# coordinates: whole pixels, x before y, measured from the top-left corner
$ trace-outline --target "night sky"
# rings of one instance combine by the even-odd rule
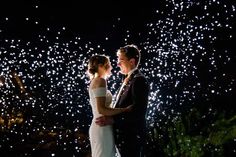
[[[174,157],[174,146],[170,144],[173,130],[177,132],[176,138],[180,138],[178,133],[193,143],[178,143],[178,151],[184,145],[188,145],[187,152],[193,151],[196,145],[200,148],[194,151],[200,156],[204,151],[204,155],[218,155],[229,156],[236,152],[235,145],[236,135],[232,133],[232,137],[222,138],[221,142],[213,140],[214,134],[210,132],[228,126],[228,135],[235,124],[235,115],[236,79],[235,28],[236,7],[234,0],[211,0],[207,1],[179,0],[147,0],[143,2],[110,1],[104,0],[94,2],[90,0],[78,3],[74,0],[57,1],[29,0],[8,0],[0,5],[0,98],[1,117],[0,122],[0,150],[1,156],[61,156],[85,156],[89,151],[89,145],[87,134],[92,116],[87,89],[89,80],[85,72],[88,58],[94,54],[104,54],[110,56],[113,67],[112,74],[108,81],[109,90],[115,95],[122,78],[116,66],[116,50],[127,44],[136,44],[141,50],[142,57],[140,69],[146,75],[151,87],[147,116],[148,133],[150,137],[148,142],[149,148],[149,157],[157,153]],[[194,140],[202,136],[198,146]],[[186,129],[181,129],[179,122],[184,125]],[[220,118],[225,119],[218,123]]]
[[[80,34],[91,40],[93,39],[97,41],[102,39],[102,35],[104,38],[104,35],[112,32],[114,28],[111,26],[119,23],[121,27],[116,29],[115,35],[118,36],[119,32],[117,31],[124,31],[129,28],[135,31],[141,31],[145,27],[145,23],[150,19],[150,15],[156,10],[150,7],[155,3],[151,1],[149,2],[137,2],[131,1],[127,2],[122,0],[120,1],[113,1],[103,0],[98,2],[94,1],[85,1],[81,4],[74,0],[62,1],[51,0],[50,2],[44,1],[34,1],[26,0],[20,1],[10,0],[5,4],[1,6],[1,15],[6,15],[1,18],[7,17],[11,19],[8,23],[3,23],[8,29],[8,37],[10,33],[16,35],[31,37],[35,33],[41,30],[43,32],[44,32],[43,28],[48,27],[52,27],[52,29],[59,29],[65,27],[68,29],[66,33],[68,36]],[[121,20],[121,23],[116,21]],[[22,30],[25,34],[23,35]]]

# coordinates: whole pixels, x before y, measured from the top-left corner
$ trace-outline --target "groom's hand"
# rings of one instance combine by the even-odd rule
[[[96,119],[95,123],[100,126],[112,125],[114,122],[113,118],[109,116],[103,116],[96,118]]]

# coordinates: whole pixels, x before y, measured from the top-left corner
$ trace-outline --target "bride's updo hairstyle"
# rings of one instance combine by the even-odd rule
[[[99,72],[98,71],[98,67],[102,65],[102,66],[107,64],[109,62],[109,58],[107,56],[101,55],[95,55],[91,57],[90,58],[88,62],[88,68],[87,72],[90,77],[90,79],[94,77],[95,73]]]

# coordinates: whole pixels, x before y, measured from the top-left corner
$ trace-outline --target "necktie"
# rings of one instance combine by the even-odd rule
[[[126,84],[128,83],[129,77],[127,77],[123,80],[123,84],[127,85]]]
[[[128,77],[126,77],[123,81],[123,82],[118,93],[116,97],[115,102],[113,105],[113,107],[114,109],[116,105],[122,92],[124,87],[127,83],[128,81]]]

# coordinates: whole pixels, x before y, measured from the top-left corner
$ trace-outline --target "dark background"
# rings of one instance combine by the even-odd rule
[[[73,0],[63,1],[49,0],[51,1],[39,1],[23,0],[19,1],[13,0],[9,0],[2,3],[0,7],[1,11],[1,16],[2,18],[6,16],[12,20],[4,26],[8,27],[8,37],[12,32],[12,35],[28,36],[29,38],[35,31],[39,31],[38,27],[44,27],[46,26],[55,28],[65,27],[72,33],[67,35],[78,33],[83,36],[94,39],[98,40],[106,33],[104,32],[109,32],[111,28],[110,25],[116,22],[120,17],[123,29],[132,29],[137,32],[143,29],[145,22],[151,18],[150,14],[153,14],[154,8],[151,7],[154,5],[158,5],[159,2],[149,1],[142,2],[118,0],[112,1],[107,0],[95,1],[90,0],[81,2]],[[36,28],[34,21],[40,22]],[[29,22],[23,18],[29,17]]]

